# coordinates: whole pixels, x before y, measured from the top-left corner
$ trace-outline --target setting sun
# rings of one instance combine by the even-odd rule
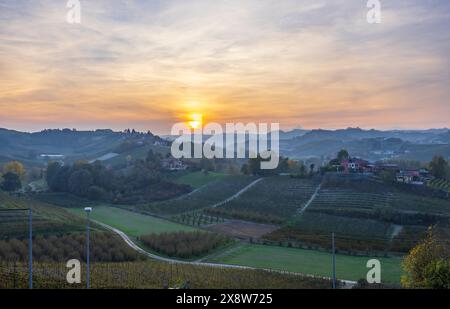
[[[194,113],[196,114],[191,114],[189,118],[190,118],[189,125],[191,128],[195,129],[199,128],[202,124],[203,120],[203,116],[202,114]]]

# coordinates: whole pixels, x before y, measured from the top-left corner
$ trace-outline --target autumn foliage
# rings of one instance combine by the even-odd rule
[[[152,249],[168,256],[188,259],[207,254],[220,246],[224,245],[231,241],[228,237],[214,233],[198,232],[178,232],[174,233],[153,234],[139,237],[141,241]]]

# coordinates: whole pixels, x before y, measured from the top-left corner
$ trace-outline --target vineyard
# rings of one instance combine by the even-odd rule
[[[251,221],[272,223],[279,224],[284,222],[298,212],[311,197],[321,180],[305,179],[298,179],[287,177],[272,177],[264,179],[257,184],[242,195],[226,204],[221,206],[216,209],[208,209],[206,213],[239,219],[243,219]]]
[[[86,260],[86,233],[76,233],[64,235],[36,236],[33,240],[33,260],[40,262],[63,262],[72,259]],[[125,244],[119,237],[111,233],[99,232],[91,232],[91,260],[98,262],[120,262],[141,260],[145,258]],[[0,261],[28,261],[28,239],[23,239],[11,238],[6,240],[0,240]]]
[[[184,184],[189,185],[194,188],[199,188],[207,184],[220,179],[226,176],[227,175],[223,174],[211,172],[205,173],[200,171],[198,172],[184,172],[187,174],[182,174],[182,175],[174,179],[174,182],[181,184]]]
[[[152,213],[171,215],[194,211],[209,207],[226,199],[235,194],[255,180],[257,178],[246,176],[227,176],[225,177],[221,177],[215,181],[210,183],[207,185],[200,188],[196,191],[183,197],[166,201],[152,203],[147,205],[140,205],[134,206],[135,209]]]
[[[337,180],[331,177],[325,180],[321,189],[306,211],[302,214],[297,216],[286,226],[265,236],[265,239],[272,241],[286,241],[314,247],[325,248],[329,246],[328,236],[333,232],[345,238],[340,240],[340,248],[349,252],[363,252],[382,251],[406,252],[416,244],[423,232],[428,226],[437,224],[441,229],[449,229],[450,203],[446,200],[419,195],[398,190],[394,187],[368,180],[355,180],[341,179]],[[326,235],[324,240],[320,235]],[[344,239],[348,236],[352,239]]]
[[[328,280],[297,275],[259,270],[235,269],[162,263],[153,261],[144,262],[110,263],[95,263],[91,265],[91,287],[95,289],[113,289],[117,288],[136,289],[155,289],[188,287],[192,289],[292,289],[306,289],[310,288],[321,289],[331,288],[331,282]],[[64,264],[48,263],[34,263],[34,288],[40,289],[55,288],[59,289],[78,288],[84,288],[85,283],[70,286],[66,281],[67,269]],[[28,275],[27,264],[19,263],[10,263],[0,262],[0,288],[20,288],[24,289],[28,287]],[[85,271],[83,266],[82,277],[84,283]]]
[[[76,231],[80,231],[84,229],[84,220],[71,214],[65,210],[51,205],[26,198],[20,197],[14,197],[0,191],[0,209],[26,209],[31,208],[33,212],[33,232],[35,235],[40,234],[55,234]],[[9,212],[0,212],[0,237],[22,237],[27,235],[28,231],[28,212],[7,211]]]
[[[450,193],[450,181],[443,179],[434,179],[428,183],[428,186],[434,189],[439,190],[441,190]]]

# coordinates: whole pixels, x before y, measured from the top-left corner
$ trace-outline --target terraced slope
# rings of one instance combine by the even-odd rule
[[[389,185],[368,180],[356,180],[327,178],[319,192],[306,211],[292,220],[290,226],[285,226],[279,230],[267,235],[267,239],[274,241],[298,241],[302,243],[324,247],[328,247],[330,235],[333,231],[340,239],[341,249],[364,251],[368,250],[391,251],[400,251],[405,252],[415,244],[430,225],[437,225],[441,229],[449,229],[450,215],[450,202],[447,200],[423,196],[405,191]]]
[[[200,188],[193,193],[180,198],[144,205],[133,206],[136,210],[163,215],[171,215],[194,211],[209,207],[225,200],[232,196],[248,185],[256,179],[255,177],[238,175],[240,176],[228,176],[222,177],[213,182],[206,185]]]
[[[5,193],[0,192],[0,209],[26,209],[31,208],[33,212],[33,230],[34,234],[44,234],[61,233],[84,230],[84,220],[72,214],[61,208],[26,198],[20,198],[11,196]],[[22,237],[27,235],[28,231],[28,213],[15,211],[7,212],[0,211],[0,237]]]
[[[298,179],[287,177],[274,176],[274,177],[265,178],[239,197],[221,206],[215,211],[207,211],[210,213],[216,213],[235,218],[261,222],[277,223],[281,223],[286,221],[300,210],[311,197],[319,184],[321,180],[313,179]]]

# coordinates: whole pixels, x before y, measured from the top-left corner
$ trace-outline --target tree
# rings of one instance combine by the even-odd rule
[[[429,163],[429,167],[432,175],[437,178],[442,179],[446,179],[449,177],[450,169],[448,162],[441,156],[435,156],[431,162]]]
[[[350,156],[348,151],[345,149],[343,149],[338,152],[337,157],[338,161],[341,162],[343,160],[349,159]]]
[[[68,184],[70,192],[76,195],[83,196],[87,196],[89,189],[92,185],[93,183],[93,179],[92,174],[87,170],[84,169],[73,172],[69,178]]]
[[[46,180],[48,185],[52,190],[54,187],[54,181],[57,175],[61,168],[61,164],[57,162],[50,162],[47,167],[46,176]]]
[[[433,228],[429,228],[427,238],[410,251],[409,255],[403,260],[403,267],[405,274],[402,278],[402,285],[407,288],[449,288],[450,282],[449,277],[450,279],[450,251],[449,244],[437,237]]]
[[[392,170],[385,170],[380,173],[380,175],[381,179],[385,182],[390,183],[395,182],[396,178],[396,171]]]
[[[91,186],[88,190],[88,198],[92,200],[102,200],[104,197],[106,193],[105,194],[105,190],[97,186]]]
[[[450,289],[450,260],[438,260],[440,261],[435,261],[429,264],[425,270],[425,278],[424,285],[426,288],[437,289]]]
[[[315,168],[315,164],[313,163],[311,164],[310,165],[310,175],[312,176],[314,173]]]
[[[249,175],[250,173],[249,167],[248,164],[243,164],[241,168],[241,173],[245,175]]]
[[[26,172],[25,168],[22,163],[21,163],[17,161],[13,161],[4,165],[3,169],[5,174],[9,172],[11,172],[19,176],[20,180],[24,181],[26,176]]]
[[[210,172],[214,172],[216,169],[215,161],[212,159],[210,159],[202,158],[201,162],[201,166],[202,170],[206,173]]]
[[[38,180],[42,178],[42,171],[41,169],[37,167],[34,167],[30,169],[28,173],[28,177],[29,181],[33,181]]]
[[[161,163],[162,158],[161,154],[157,153],[155,154],[151,148],[148,153],[146,158],[146,162],[149,168],[153,170],[161,170],[162,168],[162,161]]]
[[[3,175],[3,182],[1,186],[4,191],[12,192],[15,191],[19,190],[22,186],[21,181],[18,175],[12,172],[7,172],[7,173]]]

